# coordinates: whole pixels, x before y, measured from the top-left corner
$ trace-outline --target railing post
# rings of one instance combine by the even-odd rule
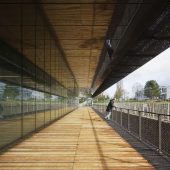
[[[120,108],[121,113],[120,117],[121,115],[120,123],[122,128],[122,108]]]
[[[10,115],[14,114],[13,113],[12,102],[10,104]]]
[[[169,102],[167,105],[167,109],[168,121],[170,120],[170,115],[169,117],[170,113],[170,111]]]
[[[138,111],[139,115],[139,138],[141,141],[141,116],[142,112],[140,111]]]
[[[111,119],[113,122],[113,108],[111,111]]]
[[[128,131],[130,131],[130,120],[129,113],[129,109],[127,109],[128,113]]]
[[[158,117],[159,130],[158,134],[159,138],[159,146],[158,150],[159,148],[159,153],[161,153],[161,151],[162,147],[161,149],[162,143],[162,136],[161,132],[162,120],[162,115],[159,114]]]
[[[117,118],[117,114],[118,108],[115,108],[116,112],[115,113],[115,119],[116,123],[118,123]]]
[[[111,116],[112,121],[114,121],[113,118],[113,112],[114,110],[112,108],[112,118]],[[116,108],[115,109],[116,111]]]
[[[26,102],[27,104],[27,114],[29,112],[28,107],[28,102]]]

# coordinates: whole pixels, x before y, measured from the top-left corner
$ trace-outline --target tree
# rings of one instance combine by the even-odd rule
[[[123,98],[124,100],[128,100],[129,96],[129,92],[125,89],[123,89]]]
[[[89,99],[87,98],[90,98],[92,94],[91,93],[90,89],[81,89],[79,96],[80,97],[79,102],[80,103],[82,103],[86,101],[87,100]]]
[[[5,85],[4,89],[3,98],[4,100],[9,99],[16,99],[17,96],[19,96],[20,88],[18,86],[10,85]]]
[[[122,98],[124,92],[123,87],[123,82],[121,81],[120,80],[117,84],[116,93],[115,91],[114,98],[117,98],[115,99],[120,100],[120,98]]]
[[[119,100],[121,98],[122,94],[122,92],[120,88],[117,88],[115,94],[114,93],[114,98],[118,99]]]
[[[156,97],[159,97],[160,95],[160,89],[158,83],[154,80],[149,80],[151,81],[147,81],[144,88],[144,95],[149,98],[152,99]]]
[[[97,102],[102,103],[111,99],[109,97],[106,93],[106,95],[102,93],[100,94],[96,97],[95,96],[94,102]]]

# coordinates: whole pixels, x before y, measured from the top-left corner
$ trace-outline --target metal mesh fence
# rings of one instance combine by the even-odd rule
[[[120,111],[116,111],[116,118],[117,124],[118,122],[121,126],[121,112]]]
[[[115,121],[116,121],[116,112],[118,111],[114,110],[112,112],[112,120]]]
[[[159,129],[158,120],[150,119],[142,117],[141,124],[141,134],[142,140],[143,140],[150,143],[155,146],[158,147],[159,147]]]
[[[126,129],[128,129],[128,114],[126,113],[122,113],[122,126]]]
[[[162,148],[161,148],[163,152],[168,153],[166,154],[170,155],[170,123],[166,121],[164,121],[163,117],[162,119],[161,128],[161,144]],[[166,119],[165,120],[169,120],[170,116],[166,116]]]
[[[139,115],[129,115],[130,120],[129,124],[130,122],[129,128],[131,129],[129,129],[131,133],[135,134],[135,135],[139,136]]]
[[[156,113],[148,112],[144,112],[136,110],[132,110],[123,108],[116,108],[116,109],[112,111],[112,121],[116,122],[131,133],[137,137],[141,140],[153,146],[161,152],[170,155],[170,120],[170,116]],[[99,111],[102,110],[100,105],[100,107],[96,105],[93,107]],[[101,106],[104,107],[106,106]]]

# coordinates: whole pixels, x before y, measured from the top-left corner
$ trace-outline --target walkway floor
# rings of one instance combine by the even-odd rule
[[[143,156],[139,153],[129,144],[115,131],[97,114],[90,108],[80,108],[75,111],[69,114],[63,118],[25,140],[1,155],[0,158],[0,170],[115,170],[125,169],[128,170],[149,170],[154,169]]]

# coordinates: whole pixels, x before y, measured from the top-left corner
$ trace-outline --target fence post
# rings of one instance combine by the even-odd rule
[[[121,121],[120,119],[121,122],[120,123],[122,128],[122,108],[120,108],[121,113],[120,117],[121,115]]]
[[[117,118],[117,114],[118,108],[114,109],[116,110],[115,115],[115,119],[116,123],[118,123]]]
[[[128,113],[128,131],[130,131],[130,122],[129,113],[129,109],[127,109]]]
[[[117,107],[114,108],[116,109],[112,109],[112,121],[117,121],[115,120],[114,119],[113,113],[114,114],[115,114],[114,110],[116,111],[117,109]]]
[[[29,102],[25,102],[27,103],[27,114],[29,112],[28,103]]]
[[[169,102],[167,105],[167,115],[170,115],[170,111]],[[170,116],[168,116],[168,122],[170,120]]]
[[[138,111],[139,115],[139,138],[141,141],[141,116],[142,112],[140,111]]]
[[[155,105],[153,102],[152,107],[152,112],[155,112],[155,107],[154,109]]]
[[[111,119],[113,122],[113,108],[111,111]]]
[[[10,115],[14,114],[13,113],[12,102],[10,102]]]
[[[159,148],[159,153],[161,153],[161,151],[162,147],[161,149],[162,143],[162,138],[161,129],[162,123],[161,125],[162,121],[162,115],[159,114],[158,117],[159,131],[158,130],[159,142],[159,146],[158,150]]]

